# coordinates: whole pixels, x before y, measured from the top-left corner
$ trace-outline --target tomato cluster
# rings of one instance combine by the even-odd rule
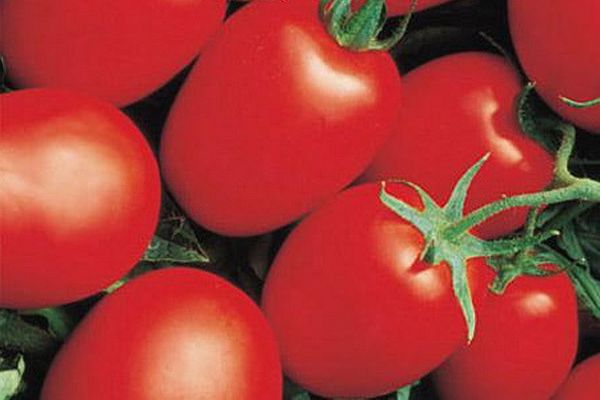
[[[263,0],[228,2],[224,0],[0,0],[2,75],[0,105],[0,330],[0,398],[85,399],[213,399],[407,398],[414,383],[424,380],[411,399],[507,400],[590,399],[600,396],[597,355],[569,373],[576,359],[600,350],[581,344],[577,294],[600,317],[600,286],[593,276],[594,249],[579,240],[577,223],[600,201],[600,185],[584,167],[573,176],[569,160],[575,133],[592,145],[583,153],[593,158],[600,131],[600,52],[586,43],[600,21],[600,2],[585,0],[577,8],[561,0],[552,9],[540,0],[483,3],[469,0]],[[450,28],[426,24],[492,10],[486,21],[500,38],[500,44]],[[467,48],[446,49],[438,44],[469,35]],[[540,98],[522,89],[532,80]],[[552,239],[555,229],[564,229],[566,239]],[[430,40],[437,49],[432,53],[421,49]],[[411,17],[416,27],[403,37]],[[572,28],[567,36],[561,26],[567,20]],[[577,205],[552,205],[576,199]],[[557,146],[556,131],[565,134]]]

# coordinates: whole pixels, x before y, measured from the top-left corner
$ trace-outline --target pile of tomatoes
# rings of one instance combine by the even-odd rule
[[[600,351],[595,322],[582,324],[578,292],[600,293],[600,284],[594,278],[600,232],[598,205],[591,201],[553,207],[510,207],[447,239],[425,233],[421,227],[443,225],[505,197],[569,188],[555,162],[558,137],[551,127],[532,136],[524,122],[540,127],[547,119],[577,126],[577,171],[570,184],[597,188],[600,135],[600,47],[592,44],[600,18],[600,2],[592,0],[546,2],[541,0],[385,0],[320,0],[186,0],[0,0],[1,53],[5,70],[0,109],[0,399],[274,399],[367,398],[493,400],[583,400],[600,398],[600,364],[596,355],[569,374],[575,362]],[[551,253],[534,272],[517,276],[500,290],[491,290],[506,270],[498,267],[498,259],[479,254],[464,260],[451,249],[520,235],[558,220],[567,233],[542,245]],[[526,83],[534,80],[539,113],[523,117],[522,91]],[[470,167],[487,154],[462,201],[456,185]],[[540,256],[537,242],[510,259],[515,265]],[[381,199],[385,192],[412,211],[406,219]],[[588,277],[578,282],[559,260],[567,260]],[[432,263],[441,248],[449,257]]]

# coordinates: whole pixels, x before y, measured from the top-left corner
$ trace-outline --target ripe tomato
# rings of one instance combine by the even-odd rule
[[[597,399],[600,392],[600,353],[594,356],[589,358],[580,364],[576,366],[567,379],[552,400],[593,400]]]
[[[170,113],[162,139],[161,164],[165,180],[178,202],[195,221],[212,230],[229,235],[252,235],[272,230],[295,220],[352,181],[365,167],[389,132],[399,107],[400,79],[392,58],[384,51],[355,52],[341,47],[329,36],[316,15],[308,14],[287,2],[271,0],[253,2],[236,13],[228,21],[191,72]]]
[[[388,209],[378,198],[379,185],[367,184],[349,189],[303,220],[287,239],[277,256],[267,277],[263,293],[262,306],[279,342],[284,371],[294,380],[311,391],[326,397],[370,397],[386,393],[412,382],[426,374],[438,365],[466,340],[467,331],[460,307],[453,293],[450,268],[445,264],[433,266],[419,260],[424,244],[423,236],[410,224]],[[476,298],[484,293],[490,269],[482,259],[472,259],[467,269],[470,286]],[[421,202],[412,191],[403,186],[389,184],[388,191],[414,206]]]
[[[226,0],[189,0],[183,1],[161,0],[8,0],[0,2],[0,14],[2,18],[3,51],[11,81],[20,87],[30,87],[49,86],[73,88],[108,100],[120,106],[134,102],[161,86],[194,58],[210,36],[219,26],[225,11]]]
[[[47,400],[81,399],[94,400],[117,399],[138,400],[161,399],[191,399],[204,400],[227,399],[251,399],[280,400],[282,396],[282,375],[276,344],[271,331],[258,308],[245,294],[224,280],[206,272],[185,268],[169,268],[149,273],[127,284],[103,300],[91,311],[76,329],[55,358],[45,381],[41,398]]]
[[[515,101],[521,89],[519,76],[508,63],[498,56],[486,53],[466,52],[443,57],[430,62],[408,73],[404,79],[404,101],[392,135],[376,156],[373,162],[361,179],[367,181],[391,178],[401,178],[421,185],[439,202],[446,201],[459,177],[478,159],[489,152],[491,156],[474,179],[465,206],[467,212],[505,196],[542,190],[552,179],[553,161],[550,155],[520,130],[515,111]],[[489,238],[509,233],[524,224],[527,209],[510,209],[477,226],[478,235]]]
[[[571,0],[554,0],[550,8],[545,0],[508,0],[510,31],[519,59],[529,78],[537,83],[537,90],[547,103],[564,118],[584,128],[596,133],[600,133],[600,106],[581,109],[574,108],[566,105],[559,99],[561,95],[579,101],[591,100],[600,97],[600,46],[590,44],[597,36],[597,30],[600,23],[600,2],[596,0],[578,0],[575,6]]]
[[[70,302],[95,293],[117,279],[132,267],[142,254],[153,234],[157,221],[160,202],[160,179],[156,161],[143,136],[127,118],[110,104],[69,92],[49,89],[31,89],[0,95],[2,122],[0,130],[0,240],[2,244],[0,292],[0,307],[31,308]]]
[[[478,308],[478,331],[471,345],[457,352],[434,373],[434,380],[443,399],[478,400],[503,400],[512,399],[547,400],[568,374],[577,349],[578,337],[577,303],[575,292],[567,275],[562,273],[551,277],[520,277],[510,284],[503,295],[488,295],[483,305]]]

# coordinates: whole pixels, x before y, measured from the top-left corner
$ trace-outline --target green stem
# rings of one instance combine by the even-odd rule
[[[448,228],[448,232],[452,235],[467,231],[490,217],[507,209],[517,207],[536,207],[576,200],[595,202],[600,202],[600,182],[587,178],[578,178],[571,174],[568,168],[568,163],[574,147],[576,131],[572,125],[564,123],[555,128],[563,133],[561,145],[556,154],[555,169],[555,178],[552,185],[553,189],[538,193],[518,195],[502,199],[484,206],[472,212],[459,221]]]
[[[535,207],[575,200],[581,200],[593,202],[600,202],[600,183],[586,178],[579,178],[576,182],[567,187],[545,191],[540,193],[518,195],[502,199],[482,207],[472,212],[460,221],[448,229],[450,234],[458,234],[466,231],[482,222],[492,216],[510,208],[519,207]]]
[[[600,317],[597,313],[600,308],[600,286],[597,281],[590,277],[588,272],[582,268],[577,266],[567,269],[569,276],[584,293],[583,294],[584,298],[591,303],[590,305],[597,317]]]
[[[562,101],[569,106],[574,108],[578,108],[578,109],[591,107],[600,105],[600,97],[593,99],[585,101],[577,101],[567,97],[563,96],[559,96],[560,100]]]
[[[561,144],[556,153],[555,160],[554,181],[552,186],[554,187],[567,186],[576,182],[578,178],[572,175],[569,169],[569,162],[575,145],[576,131],[574,127],[569,124],[563,123],[555,128],[563,134]]]

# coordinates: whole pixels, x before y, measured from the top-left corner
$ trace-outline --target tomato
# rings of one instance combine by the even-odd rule
[[[445,264],[432,266],[419,259],[424,245],[424,238],[413,226],[388,209],[378,198],[379,184],[366,184],[347,190],[303,220],[285,241],[268,274],[263,292],[262,305],[279,343],[284,371],[292,379],[316,394],[327,397],[370,397],[386,393],[410,383],[431,371],[466,340],[467,332],[461,309],[453,293],[450,268]],[[480,257],[468,261],[467,274],[476,305],[483,293],[491,271]],[[413,192],[404,186],[388,184],[388,191],[410,204],[418,205],[420,201]]]
[[[252,235],[272,230],[295,220],[352,181],[365,167],[389,132],[400,103],[400,79],[393,60],[383,51],[354,52],[338,45],[328,34],[316,16],[302,11],[286,2],[272,0],[253,2],[232,16],[195,66],[179,94],[168,118],[161,143],[161,166],[165,181],[178,202],[195,221],[211,230],[228,235]]]
[[[574,369],[552,400],[596,400],[600,391],[600,353],[594,356],[589,358],[580,364]]]
[[[142,255],[155,230],[160,204],[160,180],[157,163],[143,136],[132,122],[112,105],[81,95],[55,89],[31,89],[0,95],[2,122],[0,129],[0,234],[2,246],[0,292],[0,307],[23,308],[41,307],[74,301],[99,291],[128,271]]]
[[[72,334],[52,363],[42,391],[42,400],[85,399],[94,400],[117,399],[138,400],[161,399],[251,399],[280,400],[282,396],[282,380],[280,363],[273,335],[257,306],[241,291],[217,276],[189,268],[169,268],[152,272],[130,282],[100,302],[85,318]]]
[[[552,180],[553,162],[551,156],[536,143],[523,134],[518,123],[515,108],[515,101],[521,90],[520,78],[509,64],[497,55],[477,52],[465,52],[446,56],[427,63],[405,75],[403,82],[404,101],[392,135],[376,156],[373,162],[361,179],[367,181],[389,178],[401,178],[421,185],[440,203],[447,199],[460,176],[474,163],[486,153],[492,154],[474,180],[465,204],[465,211],[471,211],[483,205],[506,196],[542,190]],[[478,234],[487,239],[506,234],[520,227],[525,221],[527,210],[522,208],[508,210],[486,221],[477,228]]]
[[[406,13],[409,9],[412,0],[388,0],[386,3],[389,16],[390,15],[402,15]],[[432,7],[449,1],[451,0],[418,0],[416,6],[417,11]],[[314,4],[318,4],[318,0],[293,0],[297,2],[299,1],[303,4],[307,3]],[[359,0],[355,2],[356,6],[363,4],[366,0]],[[243,1],[249,1],[247,0],[240,0]]]
[[[225,12],[226,0],[85,0],[8,0],[0,2],[0,13],[2,17],[3,52],[11,81],[19,87],[64,87],[76,89],[110,101],[119,106],[131,103],[147,95],[165,83],[194,58],[220,24]]]
[[[543,0],[508,0],[510,30],[513,42],[520,61],[529,78],[537,84],[537,91],[552,108],[563,117],[581,127],[600,134],[600,106],[581,109],[575,108],[565,105],[558,96],[564,96],[579,101],[591,100],[600,97],[600,46],[590,44],[597,36],[597,28],[600,23],[600,3],[596,0],[578,0],[575,6],[570,0],[557,0],[552,3],[552,7],[548,7],[548,2]]]
[[[434,375],[434,381],[443,399],[478,400],[505,400],[512,399],[547,400],[567,375],[572,364],[577,349],[578,337],[577,303],[575,292],[567,275],[562,273],[551,277],[520,277],[510,284],[503,295],[490,295],[478,310],[478,323],[476,336],[470,346],[462,349],[452,356]]]

